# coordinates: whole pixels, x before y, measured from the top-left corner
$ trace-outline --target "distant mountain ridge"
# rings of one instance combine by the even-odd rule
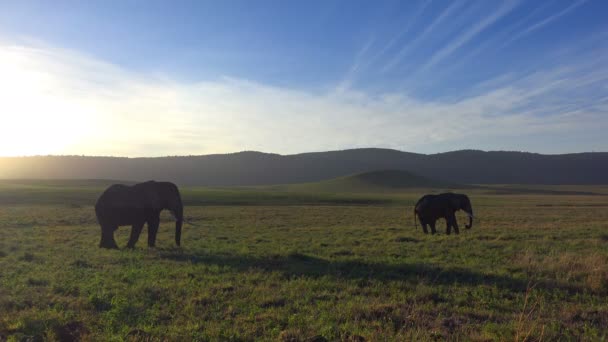
[[[337,151],[304,153],[291,155],[282,155],[250,151],[227,154],[146,158],[68,156],[0,157],[0,179],[119,179],[127,181],[170,180],[182,185],[200,186],[264,185],[315,182],[360,173],[382,170],[405,170],[429,179],[462,184],[608,184],[608,153],[602,152],[549,155],[521,152],[463,150],[429,155],[375,148],[366,148]]]

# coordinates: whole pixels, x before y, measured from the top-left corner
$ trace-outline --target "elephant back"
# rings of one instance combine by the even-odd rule
[[[156,182],[150,180],[149,182],[141,183],[130,186],[122,184],[114,184],[104,191],[97,201],[96,208],[121,208],[144,209],[157,209],[162,207],[161,199],[156,188]]]

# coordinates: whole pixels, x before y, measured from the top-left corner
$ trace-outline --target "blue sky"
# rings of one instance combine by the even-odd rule
[[[0,82],[0,111],[14,132],[34,131],[39,138],[21,147],[0,147],[0,155],[59,154],[82,154],[144,156],[216,153],[248,150],[287,153],[363,147],[385,147],[432,154],[456,149],[513,150],[553,153],[608,150],[608,62],[608,2],[600,0],[506,1],[452,1],[434,0],[430,1],[78,1],[7,1],[0,3],[0,62],[11,76]],[[16,137],[5,134],[4,146]]]

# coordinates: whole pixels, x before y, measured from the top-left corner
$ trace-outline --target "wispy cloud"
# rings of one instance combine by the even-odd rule
[[[0,135],[0,154],[80,154],[145,156],[197,154],[257,150],[284,153],[376,146],[423,152],[436,152],[441,149],[491,146],[502,137],[512,142],[498,148],[515,149],[520,138],[531,137],[546,139],[577,139],[577,135],[602,137],[608,125],[605,94],[608,74],[591,72],[606,66],[601,59],[583,70],[575,66],[546,69],[517,79],[505,78],[486,83],[473,94],[449,101],[425,100],[397,93],[372,94],[348,88],[340,92],[315,93],[302,90],[283,88],[231,77],[195,82],[182,82],[128,71],[114,65],[71,51],[47,47],[5,45],[0,45],[0,67],[4,77],[0,81],[0,110],[5,134]],[[557,152],[540,145],[528,147],[543,152]],[[588,147],[608,149],[608,142],[601,137],[601,146]],[[588,90],[599,88],[605,91],[594,93]],[[22,149],[14,148],[23,142]]]
[[[507,1],[502,4],[494,13],[484,18],[479,22],[470,28],[434,54],[432,56],[421,68],[423,70],[429,68],[442,60],[471,40],[489,26],[493,24],[501,18],[512,11],[517,5],[519,1]]]
[[[532,25],[512,36],[502,44],[505,46],[512,42],[517,40],[543,27],[560,18],[564,16],[578,7],[584,4],[588,0],[578,0],[573,3],[569,6],[558,12]]]
[[[343,79],[337,87],[336,86],[337,91],[343,91],[351,87],[356,78],[357,73],[362,66],[366,63],[362,60],[367,52],[372,46],[374,42],[374,39],[370,38],[357,53],[352,64],[347,73]]]
[[[431,0],[426,0],[421,3],[411,14],[404,20],[405,24],[403,28],[386,43],[383,47],[379,49],[366,61],[365,65],[369,65],[376,61],[376,59],[383,55],[392,48],[405,36],[409,33],[415,23],[421,15],[431,2]]]
[[[425,41],[431,33],[445,21],[452,13],[465,4],[465,1],[454,1],[435,18],[432,23],[428,26],[410,42],[402,47],[391,60],[388,61],[381,69],[384,73],[394,67],[401,62],[404,57],[420,42]]]

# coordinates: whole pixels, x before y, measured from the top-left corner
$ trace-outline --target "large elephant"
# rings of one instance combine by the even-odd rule
[[[427,225],[431,227],[432,234],[436,234],[435,223],[440,218],[446,219],[446,233],[450,235],[452,226],[456,234],[459,234],[458,224],[456,219],[455,212],[459,210],[463,210],[469,218],[469,223],[464,225],[466,229],[471,229],[473,222],[473,212],[470,200],[467,195],[452,193],[444,193],[436,195],[424,195],[416,204],[414,212],[414,220],[417,215],[425,234],[428,234]]]
[[[97,219],[101,227],[101,239],[99,247],[106,248],[118,248],[114,236],[114,232],[120,226],[131,225],[132,229],[127,247],[134,248],[145,223],[148,227],[148,246],[154,248],[160,221],[160,212],[165,209],[169,210],[176,220],[175,231],[175,242],[179,247],[183,220],[183,206],[179,190],[175,184],[168,182],[161,182],[149,181],[129,186],[118,184],[112,185],[98,198],[95,208]]]

